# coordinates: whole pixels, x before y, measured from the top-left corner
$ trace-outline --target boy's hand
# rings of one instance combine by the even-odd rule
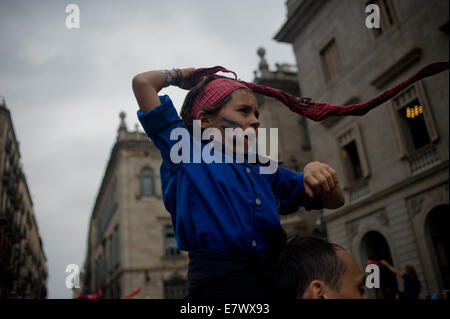
[[[333,192],[337,188],[339,187],[339,181],[336,172],[329,166],[325,164],[318,162],[311,162],[306,165],[304,169],[304,176],[303,180],[306,193],[312,198],[316,195],[325,195]]]
[[[180,84],[179,85],[180,88],[187,90],[189,90],[197,84],[197,80],[196,82],[191,76],[191,74],[197,69],[193,68],[184,68],[186,69],[181,69],[182,76],[182,80]]]

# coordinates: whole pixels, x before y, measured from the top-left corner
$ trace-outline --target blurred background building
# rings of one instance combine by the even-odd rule
[[[15,134],[11,115],[4,100],[0,105],[0,299],[7,298],[47,298],[47,262],[42,243],[30,193],[20,161],[19,143]]]
[[[346,205],[340,209],[325,212],[328,239],[348,249],[364,269],[368,259],[384,259],[403,271],[407,264],[414,266],[422,283],[422,297],[449,289],[449,232],[444,229],[449,223],[448,171],[449,149],[449,77],[447,71],[410,86],[393,99],[362,117],[332,117],[320,122],[307,121],[313,159],[329,164],[337,170],[346,195]],[[449,2],[445,0],[410,0],[406,1],[374,0],[339,1],[335,0],[287,0],[287,20],[274,38],[279,41],[292,44],[299,69],[298,78],[302,96],[338,105],[350,105],[368,100],[412,75],[421,67],[436,61],[448,61],[448,48]],[[403,289],[402,280],[389,273],[381,276],[381,289],[369,292],[373,298],[393,298],[398,291]],[[367,16],[366,5],[373,3],[380,8],[380,28],[366,28],[365,21]]]
[[[101,288],[104,298],[120,298],[141,288],[141,292],[135,298],[184,298],[185,294],[187,270],[187,254],[177,249],[170,216],[163,206],[160,177],[161,155],[145,134],[139,131],[137,125],[135,131],[128,131],[125,122],[125,115],[123,111],[120,115],[121,120],[116,141],[112,150],[89,223],[89,233],[87,252],[83,273],[81,292],[75,294],[96,294]]]

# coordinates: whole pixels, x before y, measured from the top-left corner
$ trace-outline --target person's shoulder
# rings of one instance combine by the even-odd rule
[[[161,112],[167,112],[167,110],[160,110],[163,109],[173,109],[177,115],[176,110],[171,99],[168,95],[160,95],[162,96],[158,96],[160,100],[160,104],[149,111],[147,112],[143,112],[140,110],[137,111],[138,118],[155,116]]]
[[[153,136],[160,134],[167,134],[171,129],[176,128],[184,128],[183,121],[179,116],[172,102],[172,101],[168,95],[162,95],[164,96],[159,96],[161,104],[156,107],[145,113],[140,110],[137,111],[137,116],[143,127],[148,136],[153,140]]]

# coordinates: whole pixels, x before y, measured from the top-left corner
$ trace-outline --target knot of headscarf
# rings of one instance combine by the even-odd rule
[[[220,71],[234,74],[235,79],[219,75],[215,75],[218,79],[213,80],[207,84],[203,92],[201,92],[194,102],[192,113],[195,119],[200,110],[210,107],[215,105],[238,88],[245,88],[249,89],[255,93],[275,98],[295,112],[315,121],[320,121],[325,119],[330,116],[361,116],[392,98],[408,86],[422,79],[439,73],[449,68],[449,62],[438,62],[427,65],[407,79],[365,103],[343,106],[327,104],[328,103],[313,102],[311,98],[297,97],[278,89],[249,82],[242,81],[237,79],[236,73],[221,66],[217,66],[209,68],[200,68],[195,70],[192,75],[193,78],[198,80],[204,76],[212,75]]]

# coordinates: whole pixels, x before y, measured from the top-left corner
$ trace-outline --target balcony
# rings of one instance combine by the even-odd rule
[[[14,211],[9,207],[7,208],[6,209],[4,216],[3,214],[5,221],[5,228],[7,232],[11,232],[13,228],[14,224],[13,215],[14,215]]]
[[[7,191],[8,195],[15,197],[18,192],[18,183],[15,181],[10,181],[9,186],[8,184]]]
[[[412,155],[409,159],[410,168],[413,175],[416,175],[433,167],[441,163],[440,157],[435,145],[432,145]]]
[[[20,208],[24,207],[22,199],[23,199],[23,195],[22,194],[16,193],[15,196],[14,196],[11,198],[13,207],[16,209],[22,209]]]
[[[12,178],[12,174],[11,171],[5,171],[3,172],[2,181],[5,186],[8,186]]]
[[[362,180],[356,184],[350,187],[348,191],[349,193],[350,202],[354,202],[365,197],[370,194],[369,184],[367,179]]]

